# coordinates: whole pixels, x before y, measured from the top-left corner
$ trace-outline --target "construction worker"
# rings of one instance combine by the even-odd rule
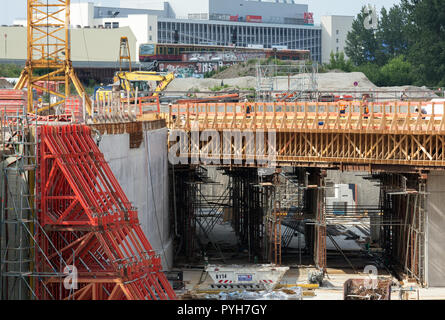
[[[423,107],[420,108],[420,112],[422,115],[422,119],[424,119],[427,117],[423,116],[423,115],[427,114],[427,110]],[[419,109],[417,106],[415,109],[416,114],[417,113],[419,113]]]
[[[41,97],[38,99],[38,101],[37,108],[40,109],[43,107],[43,101]]]
[[[369,113],[368,99],[368,95],[364,94],[366,95],[363,95],[363,100],[362,98],[363,102],[364,114],[364,119],[368,119]]]
[[[406,89],[402,92],[401,97],[401,101],[406,101],[408,98],[408,96],[406,92]]]
[[[338,101],[339,109],[340,116],[343,117],[345,115],[346,111],[346,101],[345,101],[343,96],[340,96],[340,100]]]
[[[169,109],[171,113],[172,110],[172,103],[169,103]],[[172,120],[175,121],[176,119],[176,115],[172,115]]]
[[[247,118],[250,118],[251,107],[249,104],[249,100],[246,98],[244,101],[246,110]]]

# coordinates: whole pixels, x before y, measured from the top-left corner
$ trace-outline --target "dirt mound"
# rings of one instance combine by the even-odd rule
[[[372,93],[375,91],[379,98],[385,100],[389,100],[400,99],[402,93],[404,92],[408,98],[412,99],[421,98],[435,98],[436,96],[433,92],[425,87],[406,86],[394,87],[378,87],[368,79],[364,73],[360,72],[329,72],[316,74],[319,92],[327,92],[335,94],[347,91],[354,95],[360,96],[360,92],[368,92]],[[195,93],[204,92],[217,92],[221,93],[236,90],[246,91],[247,90],[253,90],[257,85],[255,74],[255,64],[247,62],[232,66],[218,74],[212,78],[203,79],[189,78],[177,78],[167,88],[166,92],[191,92]],[[280,91],[288,90],[289,84],[289,80],[293,83],[300,83],[299,78],[306,78],[310,75],[304,74],[300,74],[289,77],[278,77],[273,81],[275,90]],[[246,73],[254,73],[250,76],[240,76]]]
[[[228,79],[240,77],[252,76],[256,76],[256,60],[252,60],[247,62],[235,64],[222,71],[218,73],[211,78],[215,79]]]
[[[318,85],[319,89],[324,91],[335,90],[344,90],[363,89],[367,90],[371,89],[375,89],[378,87],[368,79],[364,73],[360,72],[352,72],[348,73],[342,72],[329,72],[327,73],[321,73],[317,74]]]
[[[224,79],[207,79],[185,78],[177,78],[167,87],[166,92],[193,92],[195,93],[215,91],[213,92],[230,91],[231,89],[246,90],[256,87],[255,86],[256,81],[254,77],[238,77],[240,78]]]

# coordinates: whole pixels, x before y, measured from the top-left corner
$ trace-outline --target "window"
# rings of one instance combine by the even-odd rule
[[[339,52],[339,47],[337,47],[336,50],[336,52]]]
[[[339,43],[339,39],[337,37],[336,42],[337,43]]]
[[[155,50],[155,49],[154,45],[148,44],[144,44],[140,46],[140,55],[150,55],[154,54]]]
[[[152,31],[152,26],[149,26],[149,31]]]
[[[106,27],[104,28],[111,28],[111,22],[105,22],[104,26]]]
[[[113,28],[119,28],[119,22],[113,22],[112,24]]]
[[[336,32],[337,36],[339,34],[339,30],[337,28]]]
[[[151,42],[152,40],[152,36],[150,34],[149,39]]]

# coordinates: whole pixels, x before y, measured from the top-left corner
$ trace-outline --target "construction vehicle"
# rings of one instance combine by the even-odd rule
[[[137,97],[158,96],[173,81],[175,77],[173,73],[165,74],[158,72],[158,65],[157,61],[151,63],[147,68],[149,70],[141,71],[132,71],[131,58],[127,37],[121,37],[120,42],[119,54],[120,70],[114,74],[114,84],[119,84],[120,88],[123,92],[122,97],[127,98],[134,98],[137,92]],[[111,86],[107,86],[99,89],[97,94],[95,95],[99,101],[106,98],[111,95]],[[129,71],[124,71],[123,68],[125,61],[128,61]],[[156,88],[153,90],[154,85],[150,85],[150,82],[156,82]]]
[[[119,82],[121,89],[125,92],[124,95],[130,92],[130,97],[135,97],[136,91],[137,91],[139,97],[150,96],[157,96],[167,87],[170,82],[174,80],[174,74],[172,73],[165,75],[159,74],[159,66],[156,60],[149,65],[145,71],[132,71],[131,56],[127,37],[121,37],[120,40],[119,59],[120,63],[120,70],[115,74],[114,83]],[[123,67],[125,61],[128,61],[129,71],[124,71],[122,67]],[[156,82],[156,88],[153,92],[148,82]]]
[[[131,97],[135,96],[137,90],[139,97],[148,96],[158,96],[175,78],[173,73],[171,73],[164,75],[160,73],[151,71],[135,71],[131,72],[121,71],[116,73],[115,78],[115,83],[119,81],[121,89],[126,93],[129,92]],[[152,91],[149,82],[156,82],[156,89]]]

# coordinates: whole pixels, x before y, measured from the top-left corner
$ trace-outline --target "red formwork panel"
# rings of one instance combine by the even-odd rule
[[[0,89],[0,112],[8,114],[16,115],[17,113],[21,115],[26,112],[27,102],[27,93],[21,90],[7,89]]]
[[[62,272],[66,266],[74,265],[77,269],[79,288],[71,292],[62,286],[63,279],[54,277],[36,283],[36,288],[40,299],[176,299],[175,294],[162,270],[161,259],[152,248],[140,226],[136,210],[131,204],[91,136],[91,129],[83,125],[67,125],[65,126],[43,126],[38,129],[39,142],[37,155],[38,167],[36,174],[36,204],[38,220],[42,231],[37,234],[38,243],[36,264],[38,271],[47,274],[53,272]]]
[[[73,116],[75,120],[79,121],[83,120],[83,99],[79,96],[70,96],[65,99],[65,113]]]

